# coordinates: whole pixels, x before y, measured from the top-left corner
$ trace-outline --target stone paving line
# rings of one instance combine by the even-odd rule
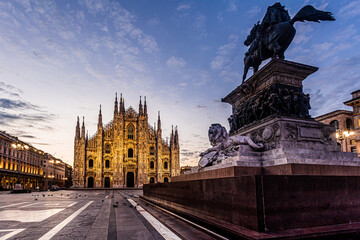
[[[95,201],[90,201],[81,208],[75,212],[63,221],[57,225],[40,238],[37,240],[46,240],[50,239],[54,236],[63,228],[70,222],[85,209],[91,204]]]
[[[8,229],[0,230],[0,232],[10,232],[8,233],[7,233],[4,235],[0,237],[0,240],[6,240],[25,230],[25,228],[23,229]]]
[[[31,216],[38,212],[44,212],[50,210],[55,211],[46,219],[39,219],[36,221],[28,221],[28,219],[18,220],[14,218],[7,220],[0,220],[0,240],[74,240],[104,240],[135,240],[139,239],[160,240],[172,240],[187,239],[177,232],[178,228],[174,229],[168,227],[167,224],[157,219],[159,217],[138,204],[138,195],[142,195],[140,191],[117,191],[112,190],[108,191],[97,192],[89,191],[84,192],[76,191],[64,191],[53,193],[46,193],[45,197],[40,194],[31,195],[25,194],[15,198],[10,195],[0,197],[0,215],[10,210],[15,213],[23,211],[26,216]],[[185,226],[180,230],[188,231]],[[189,239],[206,239],[193,237]],[[16,199],[24,201],[17,203]]]
[[[132,199],[128,198],[127,200],[131,203],[140,214],[144,216],[144,217],[160,234],[167,240],[181,240],[181,239],[155,218],[154,217],[135,202]]]
[[[87,234],[86,239],[92,240],[107,239],[108,237],[108,230],[110,218],[111,203],[111,199],[106,199],[103,204],[103,205],[100,210],[88,233]]]

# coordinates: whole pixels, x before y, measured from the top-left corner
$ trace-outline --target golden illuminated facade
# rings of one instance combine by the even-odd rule
[[[43,168],[42,166],[44,158],[44,152],[34,147],[29,144],[19,140],[18,138],[7,133],[3,131],[0,131],[0,189],[14,189],[16,183],[21,184],[24,189],[35,189],[37,188],[42,189],[44,186]]]
[[[158,117],[157,129],[149,125],[147,111],[146,98],[143,106],[140,98],[139,109],[137,113],[131,106],[125,110],[124,98],[120,97],[120,104],[115,96],[114,119],[103,127],[102,119],[101,106],[100,107],[97,130],[96,134],[89,139],[85,134],[85,126],[84,119],[80,130],[79,117],[77,122],[74,146],[74,163],[73,186],[78,187],[98,188],[107,187],[115,188],[132,187],[141,187],[143,184],[157,182],[165,182],[170,181],[172,176],[180,175],[179,154],[179,142],[177,128],[171,134],[169,144],[162,139],[162,132],[160,114]]]

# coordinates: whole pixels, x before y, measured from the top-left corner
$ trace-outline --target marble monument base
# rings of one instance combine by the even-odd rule
[[[213,170],[184,175],[173,178],[173,182],[166,183],[146,184],[143,188],[144,194],[142,198],[156,204],[201,223],[226,235],[231,239],[240,239],[307,238],[331,236],[336,236],[341,238],[358,236],[360,232],[360,167],[305,164],[285,164],[276,166],[262,167],[233,167]]]
[[[318,69],[314,67],[278,59],[274,59],[221,100],[232,105],[232,114],[229,120],[231,129],[230,136],[240,135],[249,137],[256,143],[262,143],[265,147],[260,150],[253,149],[245,144],[236,145],[239,149],[238,155],[212,161],[212,166],[194,169],[193,173],[173,177],[169,183],[144,184],[143,189],[144,194],[142,198],[200,222],[223,233],[231,239],[269,239],[280,238],[284,239],[305,238],[360,239],[360,160],[355,153],[342,153],[335,139],[335,128],[312,119],[309,114],[309,95],[302,92],[302,81]]]

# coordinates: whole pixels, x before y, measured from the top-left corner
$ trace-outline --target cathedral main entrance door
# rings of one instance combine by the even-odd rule
[[[89,177],[88,180],[88,188],[93,188],[94,186],[94,178],[93,177]]]
[[[127,181],[126,186],[129,187],[134,187],[134,173],[132,172],[128,172],[127,175]]]
[[[105,177],[105,181],[104,186],[106,188],[110,188],[110,178],[109,177]]]

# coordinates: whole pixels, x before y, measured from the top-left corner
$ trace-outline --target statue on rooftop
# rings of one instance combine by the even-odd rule
[[[283,59],[285,58],[284,53],[294,38],[296,31],[293,25],[298,21],[302,22],[307,21],[319,22],[319,20],[326,21],[333,21],[335,20],[331,12],[321,11],[316,9],[310,5],[304,7],[291,19],[287,10],[278,2],[273,5],[268,7],[267,11],[261,23],[255,24],[247,38],[244,42],[245,45],[250,47],[245,54],[244,61],[244,69],[243,82],[245,81],[247,73],[250,67],[252,67],[255,73],[258,69],[262,61],[263,61],[269,58],[278,58]]]

